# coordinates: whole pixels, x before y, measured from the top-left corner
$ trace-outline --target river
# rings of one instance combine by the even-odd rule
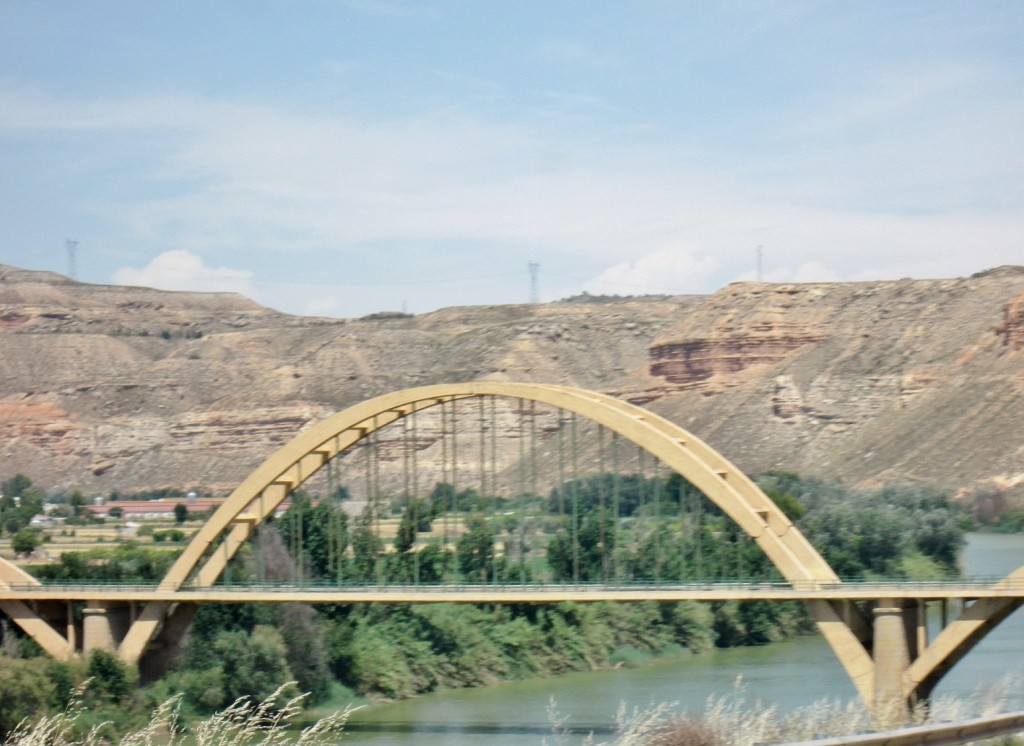
[[[785,712],[827,697],[846,701],[856,698],[855,690],[826,642],[816,635],[762,647],[729,649],[659,661],[641,668],[588,672],[482,688],[440,692],[392,704],[367,707],[354,714],[344,742],[389,746],[475,746],[521,746],[538,743],[552,732],[549,708],[552,699],[559,715],[570,726],[601,731],[611,725],[620,706],[644,708],[657,703],[678,703],[677,709],[699,714],[709,698],[731,695],[741,680],[743,698],[776,705]],[[1024,608],[995,629],[945,677],[935,693],[967,696],[1011,673],[1024,668]],[[1000,576],[1024,564],[1024,535],[970,534],[962,560],[968,576]],[[1024,692],[1010,693],[1007,706],[1024,710]]]

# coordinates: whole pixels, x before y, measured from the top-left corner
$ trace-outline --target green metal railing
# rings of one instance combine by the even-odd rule
[[[581,591],[629,591],[641,589],[673,591],[699,591],[726,590],[769,591],[789,590],[801,592],[839,590],[888,592],[895,591],[963,591],[969,596],[971,591],[988,591],[998,584],[1001,591],[1024,592],[1024,578],[1009,579],[996,576],[977,576],[952,580],[908,580],[904,578],[885,578],[881,579],[847,578],[839,582],[799,581],[766,581],[761,579],[741,578],[685,582],[647,580],[571,582],[525,582],[510,580],[482,582],[419,583],[337,582],[312,580],[290,581],[220,582],[213,588],[260,592],[289,591],[297,590],[324,591],[382,590],[440,592],[502,589],[548,591],[570,590]],[[130,581],[78,579],[72,580],[45,580],[38,584],[10,584],[11,591],[75,591],[109,589],[144,592],[161,590],[159,584]],[[181,591],[207,590],[207,587],[182,586]]]

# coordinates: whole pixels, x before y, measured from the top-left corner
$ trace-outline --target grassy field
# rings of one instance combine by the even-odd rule
[[[175,523],[173,519],[137,521],[140,525],[135,536],[126,535],[119,522],[109,520],[103,524],[73,525],[46,528],[42,532],[44,540],[32,557],[16,557],[11,547],[11,536],[0,537],[0,557],[13,561],[20,565],[27,565],[58,561],[61,555],[67,552],[80,551],[113,546],[129,541],[141,546],[170,550],[181,548],[185,542],[157,542],[152,534],[170,530],[180,530],[185,534],[186,542],[201,524],[195,521],[190,521],[180,525]],[[138,531],[146,527],[150,529],[139,536]]]

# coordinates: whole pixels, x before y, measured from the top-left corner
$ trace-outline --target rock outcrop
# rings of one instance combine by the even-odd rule
[[[997,332],[1002,338],[1004,345],[1014,351],[1024,350],[1024,294],[1014,298],[1006,304],[1003,323],[997,328]]]
[[[1013,268],[1003,268],[968,279],[791,285],[734,284],[713,295],[652,346],[649,387],[621,394],[649,405],[724,447],[733,459],[751,469],[782,468],[843,478],[860,484],[892,480],[932,480],[959,487],[987,480],[1013,479],[1024,474],[1024,358],[1020,337],[1024,275]]]

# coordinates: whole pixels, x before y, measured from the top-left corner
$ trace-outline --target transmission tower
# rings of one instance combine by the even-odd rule
[[[532,261],[528,263],[530,279],[530,303],[535,304],[539,303],[539,275],[540,263]]]
[[[76,254],[78,247],[78,240],[66,239],[66,248],[68,256],[68,276],[72,279],[77,279]]]

